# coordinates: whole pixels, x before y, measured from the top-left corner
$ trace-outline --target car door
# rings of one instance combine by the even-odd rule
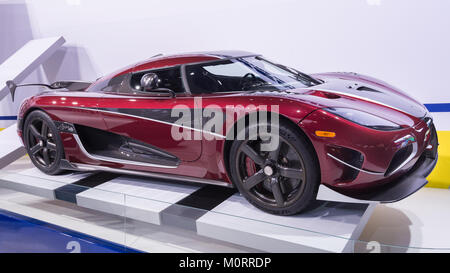
[[[195,161],[200,157],[202,150],[202,144],[200,140],[195,140],[193,136],[194,130],[190,130],[195,126],[179,126],[177,122],[180,118],[176,109],[183,109],[192,115],[194,107],[194,99],[184,92],[181,75],[180,66],[168,68],[144,71],[132,72],[127,79],[125,85],[115,92],[106,92],[100,102],[99,106],[99,110],[102,114],[109,132],[125,137],[130,141],[145,146],[144,152],[149,150],[164,159],[170,156],[174,156],[181,161]],[[142,92],[140,85],[140,80],[144,74],[151,72],[155,73],[159,76],[160,82],[160,87],[168,88],[176,92],[176,97],[165,96],[158,93],[148,92]],[[185,137],[180,139],[178,135],[174,137],[174,132],[189,133],[192,137]],[[190,117],[182,117],[190,119],[193,124],[193,115]],[[160,163],[164,166],[164,160]]]

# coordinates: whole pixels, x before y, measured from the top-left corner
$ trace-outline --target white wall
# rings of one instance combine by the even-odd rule
[[[47,80],[74,79],[91,80],[124,66],[160,53],[229,49],[240,49],[261,53],[270,58],[307,72],[344,71],[353,71],[381,78],[407,91],[424,103],[450,102],[450,93],[448,82],[450,75],[450,1],[446,0],[276,0],[230,0],[226,1],[188,0],[133,0],[123,1],[101,0],[30,0],[26,1],[0,1],[0,62],[32,37],[36,38],[63,35],[68,42],[44,67],[34,78]],[[11,105],[8,96],[0,103],[0,115],[14,114],[16,105]]]

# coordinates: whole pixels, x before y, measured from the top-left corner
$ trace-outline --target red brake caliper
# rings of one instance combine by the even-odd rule
[[[256,166],[254,162],[251,158],[247,157],[246,157],[245,161],[246,165],[246,169],[248,177],[249,177],[256,173]]]

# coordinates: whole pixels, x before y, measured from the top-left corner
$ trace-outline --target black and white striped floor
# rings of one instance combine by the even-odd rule
[[[74,172],[55,176],[46,175],[33,166],[29,160],[16,160],[24,151],[20,149],[21,144],[10,135],[13,131],[9,128],[0,133],[0,139],[11,141],[5,145],[10,149],[0,160],[0,164],[9,165],[0,172],[0,187],[6,188],[54,200],[61,200],[73,203],[78,206],[156,225],[173,226],[195,232],[200,235],[263,251],[276,252],[297,251],[344,252],[352,251],[354,240],[358,239],[376,204],[333,202],[318,201],[314,209],[296,216],[277,216],[265,213],[251,205],[233,189],[216,186],[168,181],[103,172],[83,173]],[[319,196],[328,194],[328,192],[319,190]]]
[[[187,184],[101,172],[91,173],[72,173],[55,176],[49,176],[42,173],[30,164],[22,165],[2,171],[0,175],[0,186],[54,200],[61,200],[74,203],[79,206],[157,225],[174,226],[195,231],[200,235],[264,251],[276,252],[295,251],[314,251],[337,252],[351,251],[353,240],[358,238],[370,214],[367,204],[357,204],[330,202],[318,202],[317,207],[305,214],[289,217],[274,216],[256,209],[232,189],[215,186]]]

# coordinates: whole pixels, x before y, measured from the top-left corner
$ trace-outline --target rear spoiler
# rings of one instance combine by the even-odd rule
[[[11,80],[6,82],[6,84],[10,91],[12,99],[12,101],[14,101],[15,93],[17,87],[30,86],[41,86],[45,87],[49,89],[61,89],[63,88],[68,89],[72,91],[83,91],[89,87],[92,83],[91,82],[71,81],[61,81],[55,82],[51,84],[39,84],[41,83],[33,84],[24,84],[18,85],[12,81]]]

